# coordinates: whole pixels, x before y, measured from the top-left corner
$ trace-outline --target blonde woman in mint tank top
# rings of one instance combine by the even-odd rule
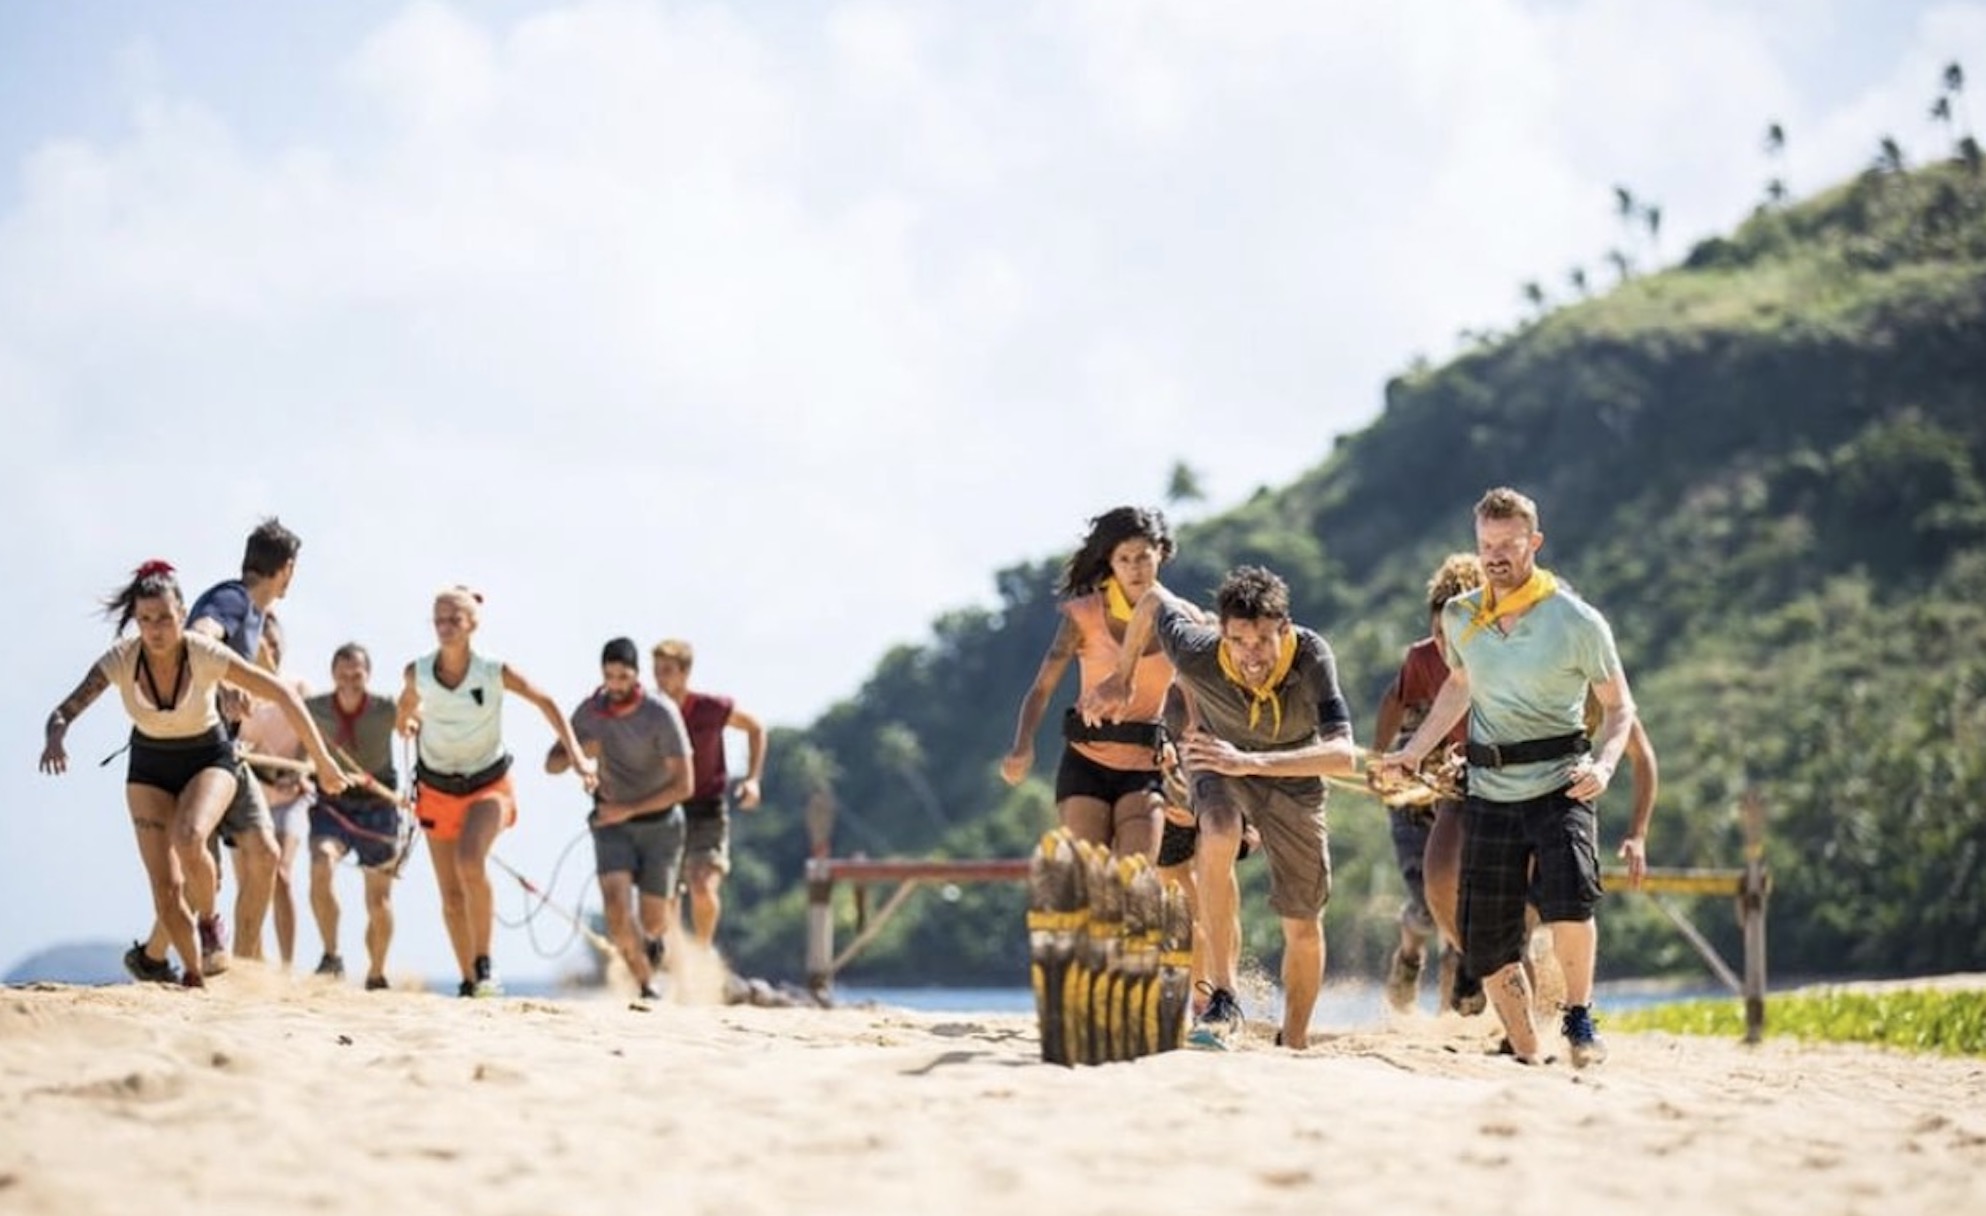
[[[597,786],[597,765],[582,752],[557,704],[508,663],[474,653],[470,641],[479,621],[482,595],[459,585],[438,593],[432,614],[438,649],[408,664],[398,705],[397,730],[417,741],[415,813],[427,835],[446,926],[462,977],[457,994],[465,997],[501,995],[490,959],[495,902],[486,863],[497,836],[516,821],[516,805],[509,773],[510,757],[502,739],[502,707],[506,693],[516,694],[539,709],[573,760],[573,770],[589,793]]]

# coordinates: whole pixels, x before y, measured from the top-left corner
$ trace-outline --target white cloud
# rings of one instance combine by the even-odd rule
[[[391,669],[427,646],[427,597],[438,584],[468,579],[492,596],[484,641],[569,702],[590,687],[599,642],[616,633],[695,637],[702,676],[777,722],[799,723],[853,689],[889,645],[918,639],[937,612],[989,598],[994,569],[1066,546],[1100,508],[1156,498],[1175,458],[1192,463],[1221,502],[1291,478],[1377,410],[1381,381],[1417,351],[1446,352],[1457,328],[1507,322],[1529,277],[1562,295],[1565,270],[1626,239],[1609,210],[1617,180],[1664,204],[1666,256],[1743,214],[1769,174],[1757,143],[1767,120],[1787,122],[1801,188],[1857,166],[1885,128],[1909,134],[1946,59],[1986,60],[1986,4],[1933,9],[1845,96],[1813,74],[1811,48],[1881,18],[1836,4],[1789,38],[1785,4],[1471,3],[1095,3],[940,7],[862,0],[809,15],[601,0],[495,21],[474,6],[419,2],[299,67],[282,110],[311,120],[272,134],[228,97],[170,85],[201,73],[142,39],[111,49],[130,122],[115,138],[75,138],[54,124],[11,165],[17,202],[0,217],[0,386],[10,433],[0,456],[1,560],[15,573],[17,630],[33,640],[0,726],[24,740],[106,639],[90,602],[139,558],[169,555],[199,584],[227,574],[254,519],[276,511],[306,536],[303,576],[285,613],[300,671],[316,680],[332,645],[357,636]],[[134,933],[144,912],[112,769],[47,780],[0,774],[4,847],[23,873],[8,899],[75,933]],[[525,825],[505,849],[547,865],[578,824],[573,791],[527,775]],[[410,961],[443,970],[425,873],[413,874],[403,924]],[[114,707],[99,707],[78,734],[107,752],[122,731]],[[40,930],[0,922],[0,963],[27,950]],[[67,892],[98,856],[108,863],[87,904]],[[519,752],[543,746],[542,727],[518,720]]]

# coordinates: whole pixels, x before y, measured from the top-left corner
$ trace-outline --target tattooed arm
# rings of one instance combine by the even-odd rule
[[[69,724],[92,704],[109,686],[109,681],[100,666],[94,666],[72,692],[48,717],[45,728],[45,746],[38,765],[44,773],[61,774],[67,769],[67,755],[64,741]]]
[[[1034,756],[1034,738],[1054,691],[1080,646],[1080,632],[1074,621],[1065,614],[1060,614],[1060,623],[1035,678],[1020,707],[1013,745],[1000,763],[1001,778],[1011,785],[1018,784],[1032,767]]]

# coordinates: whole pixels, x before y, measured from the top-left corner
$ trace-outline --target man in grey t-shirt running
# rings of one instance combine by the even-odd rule
[[[600,761],[600,780],[589,819],[607,929],[645,997],[657,996],[653,957],[639,927],[645,923],[660,923],[664,940],[672,932],[685,831],[682,801],[691,793],[691,751],[681,714],[674,702],[648,693],[642,686],[639,653],[633,641],[624,637],[608,641],[601,655],[602,686],[572,711],[572,732],[582,749]],[[546,771],[558,775],[571,761],[562,744],[554,744],[546,759]],[[639,891],[640,919],[631,916],[631,897]]]
[[[1236,990],[1239,948],[1234,911],[1239,900],[1233,872],[1245,817],[1259,831],[1270,874],[1270,903],[1281,919],[1285,947],[1282,968],[1285,1010],[1279,1043],[1302,1050],[1326,964],[1322,920],[1331,885],[1324,776],[1350,774],[1357,764],[1348,708],[1341,692],[1331,649],[1322,636],[1291,621],[1289,589],[1280,577],[1261,567],[1241,567],[1228,574],[1216,592],[1217,624],[1207,623],[1201,610],[1157,585],[1142,596],[1127,627],[1117,670],[1082,701],[1082,713],[1092,721],[1109,717],[1127,704],[1135,662],[1154,633],[1175,669],[1175,680],[1194,697],[1201,728],[1180,740],[1181,759],[1193,777],[1192,802],[1201,828],[1194,865],[1211,998],[1187,1038],[1195,1046],[1224,1050],[1243,1028]]]

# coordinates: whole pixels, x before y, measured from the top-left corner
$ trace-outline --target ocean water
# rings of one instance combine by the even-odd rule
[[[1022,987],[954,988],[841,985],[834,989],[835,1004],[846,1006],[876,1005],[933,1013],[1030,1015],[1035,1011],[1032,990]],[[1325,983],[1312,1022],[1320,1028],[1354,1029],[1384,1025],[1390,1017],[1382,986],[1362,979]],[[1595,1007],[1600,1015],[1677,1001],[1730,995],[1723,988],[1704,985],[1679,986],[1632,981],[1596,984]],[[1281,1013],[1280,993],[1259,988],[1242,995],[1245,1011],[1254,1018],[1277,1018]],[[1418,1008],[1430,1017],[1437,1012],[1433,987],[1424,986]]]

